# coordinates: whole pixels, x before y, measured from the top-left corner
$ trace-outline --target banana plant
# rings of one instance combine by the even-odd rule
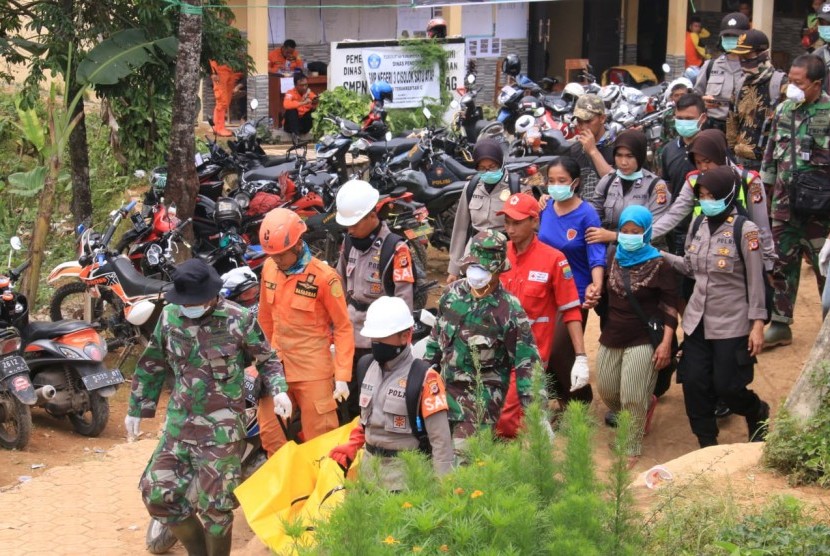
[[[50,91],[45,121],[41,121],[33,109],[21,110],[18,104],[19,129],[23,135],[37,150],[42,164],[27,173],[19,173],[9,176],[10,191],[29,196],[39,195],[39,204],[30,246],[31,266],[23,285],[23,290],[32,304],[36,301],[45,244],[54,207],[54,197],[62,172],[63,159],[72,130],[78,124],[81,114],[73,118],[74,109],[86,93],[96,85],[114,84],[145,64],[158,59],[159,55],[170,57],[176,56],[177,39],[171,36],[153,41],[148,41],[145,31],[138,29],[130,29],[115,34],[92,49],[77,68],[76,79],[83,86],[66,104],[57,102],[57,89],[53,83]],[[66,74],[70,74],[72,60],[70,47],[68,59],[69,68]]]

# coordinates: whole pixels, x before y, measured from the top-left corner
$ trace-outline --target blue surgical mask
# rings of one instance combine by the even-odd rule
[[[703,214],[709,217],[713,217],[723,213],[726,209],[726,199],[707,199],[705,200],[700,200],[700,206]]]
[[[572,188],[573,182],[570,184],[562,184],[552,185],[548,186],[548,192],[551,197],[556,201],[560,201],[560,202],[568,200],[573,197],[574,193]]]
[[[210,308],[210,304],[203,305],[186,307],[188,306],[180,306],[180,310],[183,316],[192,319],[197,319],[203,316]]]
[[[738,43],[738,37],[734,36],[725,36],[721,38],[721,44],[723,48],[726,52],[729,52],[737,47]]]
[[[685,138],[691,137],[698,133],[700,129],[698,120],[687,120],[675,119],[674,124],[675,128],[679,135]]]
[[[488,185],[492,185],[496,184],[502,180],[504,173],[503,168],[498,170],[480,172],[480,178],[482,182]]]
[[[818,25],[818,32],[821,39],[826,42],[830,43],[830,25]]]
[[[618,233],[617,241],[620,246],[626,251],[632,252],[642,248],[645,244],[644,237],[645,234],[632,234]]]
[[[616,173],[621,179],[633,181],[639,180],[643,178],[643,173],[642,168],[630,174],[624,174],[621,170],[617,169]]]

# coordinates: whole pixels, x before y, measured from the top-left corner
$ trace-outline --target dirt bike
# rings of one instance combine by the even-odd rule
[[[107,354],[107,345],[90,323],[77,320],[62,320],[58,322],[29,322],[29,305],[26,296],[12,288],[29,262],[10,272],[3,294],[4,315],[13,327],[20,332],[19,351],[20,357],[16,364],[10,364],[8,368],[13,369],[24,363],[28,366],[37,406],[45,409],[51,416],[59,418],[67,417],[77,433],[90,437],[98,437],[106,426],[109,418],[109,398],[115,394],[117,386],[125,381],[118,368],[110,369],[105,366],[104,359]],[[8,363],[4,357],[2,364]]]

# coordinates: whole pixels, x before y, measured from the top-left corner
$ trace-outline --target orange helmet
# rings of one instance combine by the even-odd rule
[[[305,222],[293,211],[283,208],[276,208],[267,213],[260,227],[259,235],[261,247],[266,254],[273,255],[282,253],[295,246],[307,229]]]

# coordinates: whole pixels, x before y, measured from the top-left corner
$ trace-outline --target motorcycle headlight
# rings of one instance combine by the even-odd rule
[[[241,192],[234,195],[234,199],[242,210],[246,210],[250,204],[250,198],[245,192]]]

